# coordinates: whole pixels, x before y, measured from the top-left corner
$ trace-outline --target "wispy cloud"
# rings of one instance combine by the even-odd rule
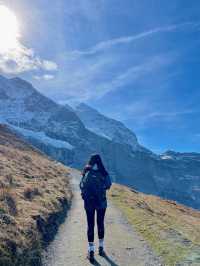
[[[200,26],[200,22],[186,22],[184,23],[176,24],[163,27],[159,27],[134,35],[116,38],[105,41],[103,41],[90,48],[86,50],[75,50],[69,53],[69,56],[73,58],[78,58],[76,57],[87,55],[91,55],[95,54],[99,52],[102,52],[115,46],[122,44],[127,44],[153,36],[160,33],[174,32],[178,30],[189,28],[195,28],[199,26]]]
[[[64,66],[62,73],[57,75],[55,79],[51,83],[52,87],[50,91],[51,95],[55,95],[54,86],[59,84],[60,90],[59,95],[55,96],[58,101],[63,100],[72,101],[90,101],[100,99],[109,93],[123,88],[125,89],[133,85],[133,89],[144,90],[152,85],[153,89],[152,94],[156,94],[155,90],[160,88],[166,80],[164,76],[174,73],[175,69],[171,70],[172,68],[167,70],[167,66],[174,66],[182,51],[180,50],[168,50],[158,42],[152,48],[152,44],[145,46],[154,36],[158,36],[162,38],[165,33],[172,33],[182,31],[184,32],[198,29],[200,22],[185,22],[183,23],[173,24],[162,27],[158,27],[132,35],[102,41],[87,49],[83,50],[73,50],[66,53],[62,54],[62,65]],[[159,116],[151,110],[152,119]],[[131,44],[137,42],[136,44],[127,48],[126,44]],[[137,81],[137,88],[134,86]],[[63,64],[63,58],[66,58]],[[145,42],[139,42],[145,40]],[[152,84],[148,84],[150,81]]]
[[[19,42],[18,43],[16,47],[12,49],[2,53],[0,51],[0,71],[7,74],[17,74],[29,71],[36,70],[40,70],[53,71],[57,70],[58,67],[56,63],[52,61],[46,60],[43,59],[36,55],[35,54],[34,50],[26,47]]]
[[[97,99],[102,97],[109,92],[116,90],[119,88],[126,86],[131,83],[133,85],[135,81],[136,81],[147,75],[152,73],[153,75],[157,70],[161,70],[164,67],[172,63],[175,59],[168,55],[169,56],[163,55],[158,55],[147,58],[146,57],[145,61],[140,64],[134,66],[129,68],[123,72],[117,75],[112,79],[106,82],[101,83],[96,86],[94,93],[90,92],[90,94],[88,94],[88,98],[90,97],[95,98]]]
[[[178,127],[182,129],[185,125],[180,121],[184,121],[185,117],[192,117],[200,112],[196,108],[192,108],[180,106],[175,106],[171,104],[166,101],[164,96],[158,99],[155,94],[151,97],[142,97],[138,100],[134,101],[130,104],[121,106],[118,106],[118,108],[113,107],[108,114],[112,117],[118,120],[123,121],[126,125],[131,119],[131,122],[137,130],[143,130],[156,125],[164,125],[166,129],[168,126],[170,129]],[[119,110],[123,109],[123,112],[119,111]],[[156,103],[159,102],[159,104]]]
[[[177,111],[161,112],[154,112],[147,114],[146,113],[146,117],[147,119],[152,118],[154,119],[159,118],[157,119],[161,118],[165,118],[167,119],[170,118],[168,119],[175,117],[191,114],[194,114],[196,111],[192,109],[188,109],[188,110]]]
[[[178,125],[181,120],[185,117],[192,116],[199,113],[199,109],[187,106],[183,107],[184,106],[178,106],[171,103],[167,102],[164,95],[160,98],[156,99],[156,95],[153,96],[148,98],[149,99],[143,98],[129,105],[124,107],[124,113],[118,113],[118,119],[125,121],[131,118],[134,122],[137,127],[141,129],[147,128],[151,125],[164,123],[165,127],[173,125]],[[159,102],[159,104],[156,103]]]
[[[39,80],[46,80],[44,81],[52,80],[56,77],[55,76],[51,74],[45,74],[43,75],[36,75],[35,74],[34,79]]]
[[[176,58],[175,56],[168,53],[169,54],[164,54],[154,55],[146,57],[139,63],[121,70],[113,71],[113,67],[119,64],[119,59],[112,55],[108,56],[103,56],[99,57],[97,61],[93,60],[94,61],[89,60],[89,62],[84,60],[82,61],[79,60],[75,67],[68,66],[69,71],[71,69],[70,75],[66,75],[65,80],[67,86],[65,92],[63,90],[63,94],[72,98],[75,98],[76,101],[87,101],[93,99],[97,100],[101,98],[108,93],[116,90],[120,88],[125,87],[130,84],[134,85],[134,81],[135,82],[141,79],[147,75],[154,75],[160,71],[164,68],[173,63]]]
[[[169,33],[178,31],[198,28],[200,24],[199,22],[186,22],[184,23],[175,24],[162,27],[158,27],[139,33],[135,35],[122,37],[100,42],[86,50],[74,50],[65,54],[66,59],[65,64],[65,71],[60,77],[64,75],[65,85],[61,84],[59,86],[64,88],[61,93],[64,97],[81,101],[88,101],[92,99],[100,99],[108,93],[131,84],[134,85],[134,82],[140,80],[145,75],[154,76],[154,80],[158,80],[161,79],[160,74],[164,68],[173,64],[180,55],[181,51],[160,51],[156,52],[149,49],[146,51],[140,50],[140,46],[134,46],[132,50],[129,49],[129,54],[127,59],[127,47],[123,45],[141,41],[162,33]],[[122,54],[124,50],[126,54]]]

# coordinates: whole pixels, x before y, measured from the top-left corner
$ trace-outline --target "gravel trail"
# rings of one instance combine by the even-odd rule
[[[101,257],[96,253],[95,258],[96,260],[94,265],[107,266],[107,265],[114,266],[160,266],[162,265],[159,259],[152,251],[145,242],[127,222],[118,209],[109,203],[107,209],[106,220],[105,248],[107,256],[105,257]],[[68,216],[64,224],[60,228],[54,240],[43,254],[43,266],[86,266],[91,264],[86,258],[87,245],[86,236],[86,219],[82,201],[78,186],[80,172],[73,170],[72,174],[73,176],[74,198],[71,210],[69,211]],[[97,234],[96,236],[96,243],[98,243]],[[96,252],[98,247],[96,244]]]

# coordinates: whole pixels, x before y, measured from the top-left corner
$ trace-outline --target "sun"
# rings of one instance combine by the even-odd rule
[[[3,5],[0,5],[0,53],[5,53],[13,49],[16,49],[18,45],[18,40],[20,35],[19,32],[19,24],[17,18],[13,12],[10,9]]]

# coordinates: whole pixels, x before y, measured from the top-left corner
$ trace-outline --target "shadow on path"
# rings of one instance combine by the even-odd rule
[[[110,266],[120,266],[114,262],[107,254],[104,254],[102,257],[108,262]],[[102,266],[102,264],[101,264],[95,259],[93,263],[91,263],[92,265],[97,266]]]
[[[117,264],[105,253],[103,256],[103,257],[110,265],[111,266],[120,266]]]
[[[94,258],[94,262],[91,263],[92,265],[97,266],[103,266],[95,259]]]

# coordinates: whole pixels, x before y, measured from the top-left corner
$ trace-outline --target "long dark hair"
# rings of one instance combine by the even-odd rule
[[[90,158],[87,165],[84,167],[83,171],[83,175],[85,175],[89,170],[93,168],[94,165],[96,165],[98,169],[101,173],[103,176],[107,176],[108,174],[108,173],[105,168],[103,164],[102,160],[99,154],[92,154]]]

